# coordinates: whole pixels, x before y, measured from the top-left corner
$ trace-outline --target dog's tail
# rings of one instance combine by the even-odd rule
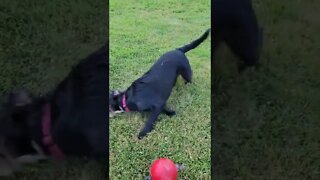
[[[211,28],[209,28],[201,37],[195,40],[189,44],[186,45],[182,47],[176,49],[178,50],[184,53],[185,53],[195,48],[201,44],[208,36],[210,31],[211,31]]]

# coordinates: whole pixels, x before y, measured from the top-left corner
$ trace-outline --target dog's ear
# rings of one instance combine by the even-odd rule
[[[121,91],[115,90],[114,91],[113,90],[109,96],[109,100],[110,98],[114,99],[114,100],[118,98],[118,97],[121,93]]]
[[[18,90],[14,90],[9,94],[8,101],[11,107],[15,108],[16,107],[21,107],[32,104],[33,98],[31,94],[31,93],[24,89],[16,89]]]
[[[115,96],[119,95],[120,93],[120,91],[116,90],[114,91],[112,91],[112,95]]]
[[[8,97],[7,104],[10,108],[11,114],[14,119],[14,120],[18,120],[25,119],[29,112],[29,104],[30,106],[33,102],[33,97],[31,93],[24,89],[16,89],[18,90],[13,90],[9,95]]]

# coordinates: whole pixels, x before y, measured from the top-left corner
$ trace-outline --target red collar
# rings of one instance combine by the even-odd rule
[[[43,112],[42,127],[42,131],[43,137],[42,141],[45,148],[46,147],[50,155],[59,160],[61,160],[65,158],[63,153],[58,146],[54,143],[51,132],[51,110],[50,103],[46,103],[43,108]]]
[[[124,108],[125,112],[130,112],[130,110],[127,106],[126,101],[126,97],[124,92],[122,99],[122,107]]]

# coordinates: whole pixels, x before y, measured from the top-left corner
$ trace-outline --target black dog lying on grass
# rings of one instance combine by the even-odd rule
[[[185,53],[195,48],[203,42],[209,36],[210,29],[208,29],[200,38],[184,46],[168,52],[161,56],[148,72],[147,72],[141,77],[132,83],[130,87],[124,92],[112,91],[109,95],[109,117],[114,116],[116,112],[141,111],[150,111],[151,114],[144,127],[139,133],[138,138],[141,139],[153,130],[156,120],[160,113],[164,113],[169,116],[175,115],[175,111],[169,109],[165,106],[167,101],[176,82],[177,77],[180,75],[185,79],[185,83],[191,83],[192,71]]]
[[[259,27],[255,13],[252,4],[251,0],[213,0],[213,18],[212,16],[213,23],[213,53],[221,43],[225,42],[230,49],[241,59],[244,64],[239,64],[239,72],[243,71],[246,67],[258,65],[258,62],[262,47],[263,31],[261,27]]]
[[[83,60],[78,65],[74,67],[69,75],[52,91],[41,97],[35,97],[24,89],[12,91],[5,102],[4,102],[0,111],[0,149],[2,149],[0,156],[4,159],[6,157],[18,163],[37,161],[49,157],[60,159],[72,156],[82,156],[99,159],[108,157],[108,143],[107,113],[106,109],[107,105],[107,90],[108,46],[106,45]]]

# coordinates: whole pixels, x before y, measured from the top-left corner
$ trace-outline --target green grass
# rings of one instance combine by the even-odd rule
[[[35,0],[2,0],[0,7],[0,94],[3,95],[10,91],[13,87],[25,87],[36,93],[43,93],[50,90],[68,74],[72,66],[80,60],[104,44],[107,38],[107,22],[106,18],[107,8],[107,1],[95,0],[72,0],[68,1],[60,0],[55,0],[43,2]],[[34,166],[27,167],[24,171],[8,179],[44,179],[48,180],[53,179],[101,179],[103,173],[99,170],[100,164],[78,160],[72,160],[62,164],[61,166],[56,167],[50,163],[38,164]]]
[[[211,138],[210,109],[211,78],[210,67],[210,37],[196,49],[187,53],[193,70],[193,83],[185,87],[183,80],[180,76],[168,102],[168,106],[176,111],[177,115],[171,118],[161,115],[154,131],[149,136],[142,140],[137,140],[137,134],[148,117],[148,113],[144,114],[134,113],[120,115],[110,120],[110,163],[110,171],[109,178],[114,179],[141,179],[147,176],[152,162],[159,157],[168,157],[175,161],[187,165],[188,169],[179,175],[180,179],[210,179],[210,142]],[[145,73],[163,53],[186,44],[199,37],[210,25],[210,0],[192,1],[151,1],[147,0],[139,1],[122,0],[124,1],[110,0],[110,60],[109,73],[110,89],[125,89],[135,80]]]
[[[214,69],[214,88],[213,103],[215,130],[214,138],[216,145],[213,153],[217,155],[214,164],[216,168],[216,179],[230,179],[236,177],[240,179],[320,179],[320,173],[320,143],[319,139],[320,115],[320,75],[319,71],[320,65],[319,57],[320,37],[320,22],[318,18],[320,14],[320,2],[309,0],[305,1],[293,0],[289,2],[273,0],[266,1],[260,0],[253,0],[258,17],[265,29],[264,46],[261,60],[262,66],[259,71],[248,71],[241,75],[237,74],[236,63],[236,58],[224,47],[217,52],[215,59],[218,65]]]

